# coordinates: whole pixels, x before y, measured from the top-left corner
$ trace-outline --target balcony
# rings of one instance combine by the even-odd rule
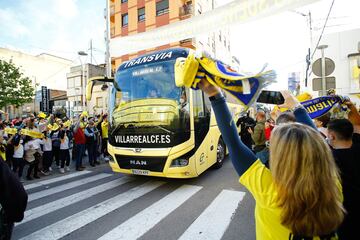
[[[113,16],[115,13],[115,6],[116,5],[112,4],[110,6],[110,16]]]
[[[189,39],[185,39],[180,41],[180,45],[181,47],[185,47],[194,48],[196,44],[196,42],[195,38],[187,38]]]
[[[186,19],[194,15],[194,9],[192,4],[188,4],[181,6],[179,10],[180,18],[181,20]]]

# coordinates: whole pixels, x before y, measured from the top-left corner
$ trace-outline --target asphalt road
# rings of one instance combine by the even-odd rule
[[[215,170],[210,169],[197,178],[184,180],[156,178],[139,176],[130,176],[114,173],[110,169],[105,163],[95,168],[88,167],[84,172],[71,171],[63,175],[56,173],[50,176],[42,178],[38,181],[25,182],[25,187],[29,194],[29,204],[23,222],[15,226],[13,239],[49,240],[54,239],[82,239],[86,240],[97,239],[142,239],[146,240],[173,239],[217,239],[228,240],[232,239],[255,240],[254,211],[254,201],[252,197],[238,182],[238,178],[228,158],[221,169]]]

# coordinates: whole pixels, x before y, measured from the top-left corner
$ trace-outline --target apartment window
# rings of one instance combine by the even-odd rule
[[[101,97],[97,97],[96,100],[96,106],[99,107],[103,107],[103,98]]]
[[[140,22],[145,21],[145,8],[142,8],[138,9],[138,21]]]
[[[74,106],[82,106],[82,96],[76,96],[73,98]]]
[[[127,0],[121,0],[121,3],[125,3],[129,1]]]
[[[75,79],[74,77],[75,83],[75,87],[81,87],[82,85],[81,81],[81,77],[76,77]]]
[[[167,0],[162,0],[164,1],[157,2],[156,5],[156,16],[161,16],[159,15],[167,14],[169,11],[169,1]]]
[[[128,26],[128,14],[126,13],[127,14],[123,14],[122,17],[122,27]]]
[[[74,88],[74,79],[72,78],[68,78],[67,81],[68,81],[67,84],[67,88],[69,89]]]

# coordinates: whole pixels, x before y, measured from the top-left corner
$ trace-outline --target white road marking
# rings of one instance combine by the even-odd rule
[[[24,186],[25,189],[28,190],[41,186],[45,186],[45,185],[53,183],[64,180],[72,178],[86,174],[91,173],[91,171],[80,171],[82,172],[78,172],[69,174],[59,177],[53,178],[46,180],[42,180],[39,182],[34,183],[30,184]]]
[[[26,211],[24,219],[21,223],[17,224],[18,225],[28,222],[34,219],[42,216],[52,212],[70,205],[80,201],[88,198],[97,194],[119,186],[135,179],[128,177],[122,177],[122,178],[111,181],[89,189],[79,192],[74,194],[40,206]]]
[[[100,240],[127,239],[136,239],[140,237],[177,208],[192,196],[199,191],[202,187],[198,186],[184,185],[174,191],[131,218],[122,224],[112,230],[103,236],[98,239]]]
[[[20,240],[53,240],[61,238],[78,229],[119,208],[132,201],[150,192],[164,184],[166,182],[155,181],[151,181],[139,186],[131,189],[123,193],[112,198],[102,202],[92,207],[77,213],[62,220],[48,226],[24,237]]]
[[[108,174],[102,173],[96,175],[78,180],[61,185],[51,188],[41,191],[30,194],[29,194],[28,198],[28,202],[47,196],[60,192],[73,188],[80,186],[84,184],[92,182],[111,176],[111,174]]]
[[[233,214],[235,213],[239,203],[241,202],[245,194],[244,192],[225,190],[223,190],[203,212],[190,226],[183,234],[178,240],[220,240],[228,227],[231,221]]]

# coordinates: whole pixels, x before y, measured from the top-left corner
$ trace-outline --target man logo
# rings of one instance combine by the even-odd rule
[[[142,151],[142,149],[140,148],[135,148],[134,151],[136,153],[141,153]]]
[[[147,164],[147,162],[142,160],[141,161],[139,160],[130,160],[130,164],[135,165],[139,165],[146,166]]]

